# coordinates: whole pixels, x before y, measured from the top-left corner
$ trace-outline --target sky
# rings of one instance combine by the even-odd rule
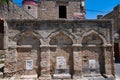
[[[119,4],[120,4],[120,0],[86,0],[86,18],[89,19],[96,19],[97,15],[100,15],[98,14],[103,15],[104,15],[108,13],[113,10],[113,8]],[[21,5],[22,0],[12,0],[19,5]]]

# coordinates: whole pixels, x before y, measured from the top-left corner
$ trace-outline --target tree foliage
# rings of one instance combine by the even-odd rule
[[[9,5],[9,0],[0,0],[0,5],[4,5],[5,4]]]

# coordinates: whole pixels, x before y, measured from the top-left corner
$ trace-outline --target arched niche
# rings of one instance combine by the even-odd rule
[[[103,42],[101,44],[107,44],[107,42],[103,35],[102,35],[96,31],[94,30],[89,30],[89,31],[83,33],[82,37],[81,37],[81,44],[83,44],[83,42],[85,38],[87,40],[86,38],[88,38],[88,39],[91,38],[90,40],[92,40],[93,39],[94,40],[96,38],[96,39],[98,38],[99,39]],[[90,35],[91,37],[89,37]],[[96,37],[94,38],[94,37]],[[97,43],[98,44],[98,43]]]
[[[83,35],[81,43],[82,43],[82,50],[81,48],[82,54],[82,60],[83,58],[82,66],[83,70],[82,68],[83,72],[83,74],[86,73],[84,74],[94,72],[99,74],[100,72],[101,74],[105,73],[105,58],[103,48],[103,44],[106,44],[106,41],[104,37],[95,31],[94,30],[90,30],[92,31],[89,31],[84,34]]]
[[[82,44],[83,45],[102,45],[103,43],[103,39],[102,41],[101,37],[98,37],[100,36],[94,33],[92,33],[88,35],[83,37]]]
[[[50,43],[48,44],[53,45],[72,45],[73,43],[72,39],[64,33],[62,32],[59,33],[51,37],[50,38]]]
[[[25,31],[16,35],[14,39],[15,42],[16,40],[18,46],[19,45],[33,45],[35,41],[38,41],[40,45],[40,41],[39,41],[41,37],[41,35],[39,35],[33,31],[29,30],[27,31]],[[33,42],[32,43],[32,41],[33,41]]]
[[[50,56],[51,54],[50,61],[50,67],[51,75],[56,74],[57,74],[56,71],[58,65],[56,64],[60,64],[56,61],[60,61],[57,59],[60,58],[58,59],[63,58],[63,62],[64,61],[66,65],[64,66],[66,66],[65,70],[66,68],[68,72],[72,77],[73,73],[73,53],[72,46],[73,42],[71,38],[63,32],[59,32],[59,33],[50,37],[50,42],[49,43],[51,47],[50,50]],[[58,74],[60,74],[59,72]]]
[[[26,31],[24,32],[23,32],[18,35],[17,35],[15,39],[16,39],[17,44],[18,58],[17,57],[18,61],[17,68],[19,70],[24,70],[24,73],[21,74],[28,75],[36,75],[36,73],[39,77],[40,73],[40,44],[41,44],[39,40],[40,40],[39,35],[38,35],[32,31]],[[27,66],[30,65],[32,66]]]

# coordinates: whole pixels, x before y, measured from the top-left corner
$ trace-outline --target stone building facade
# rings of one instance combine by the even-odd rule
[[[0,20],[0,25],[2,28],[3,33],[3,38],[0,38],[1,39],[3,40],[3,48],[5,52],[5,76],[14,76],[16,80],[20,79],[23,80],[26,78],[31,78],[31,76],[33,80],[39,79],[40,80],[67,80],[76,80],[83,79],[87,77],[87,79],[92,79],[90,78],[94,77],[98,80],[98,79],[103,80],[108,79],[114,75],[113,58],[113,37],[112,39],[113,32],[113,28],[112,21],[110,20],[85,20],[85,6],[84,4],[85,0],[56,0],[49,0],[41,1],[37,3],[33,0],[24,0],[23,3],[23,9],[19,11],[27,10],[23,13],[21,17],[27,13],[29,12],[29,15],[18,19],[17,17],[11,18],[6,17],[6,20]],[[63,14],[62,12],[63,9]]]
[[[119,23],[120,20],[119,21],[120,18],[120,12],[119,14],[120,10],[120,4],[118,5],[115,7],[114,7],[113,11],[112,11],[104,16],[103,15],[103,19],[112,19],[114,23],[113,22],[114,28],[114,47],[115,55],[114,53],[115,58],[115,62],[118,63],[120,63],[120,26],[119,28],[120,24],[120,21]]]
[[[42,20],[56,20],[64,18],[66,19],[70,19],[81,18],[85,19],[85,0],[80,0],[82,1],[78,0],[41,0],[38,2],[33,1],[35,0],[23,0],[22,6],[23,4],[23,9],[29,13],[36,18]],[[75,15],[79,16],[80,17],[75,17]]]
[[[5,19],[35,19],[35,17],[31,15],[29,14],[31,13],[29,13],[22,8],[20,7],[16,4],[11,1],[10,2],[8,7],[7,4],[1,5],[0,6],[0,18]]]
[[[6,36],[4,36],[6,41],[5,48],[6,55],[5,64],[5,72],[6,76],[21,75],[21,79],[25,77],[25,75],[36,75],[41,80],[50,80],[55,78],[66,79],[64,78],[71,79],[81,79],[82,76],[87,77],[91,75],[96,76],[101,76],[101,74],[106,74],[107,76],[111,75],[111,77],[114,73],[113,66],[113,58],[112,37],[112,25],[110,20],[80,20],[82,21],[76,20],[6,20],[4,27],[5,27],[5,32]]]
[[[22,5],[21,7],[16,4],[12,1],[10,1],[10,3],[9,7],[6,5],[0,5],[0,18],[7,19],[33,19],[48,20],[56,20],[64,18],[67,19],[76,19],[78,18],[78,19],[82,18],[80,19],[85,19],[85,0],[63,0],[65,1],[61,0],[44,0],[46,1],[42,0],[39,0],[39,2],[37,2],[33,0],[23,0]],[[78,16],[78,17],[75,17],[75,15]]]
[[[39,2],[38,13],[38,18],[44,20],[49,20],[47,19],[54,20],[54,19],[57,20],[63,18],[69,19],[73,19],[76,17],[73,15],[78,14],[83,14],[81,15],[85,16],[85,0],[81,0],[83,2],[80,2],[80,0],[64,0],[65,1],[61,0],[54,0],[56,1],[50,0],[46,0],[48,1],[41,1]]]

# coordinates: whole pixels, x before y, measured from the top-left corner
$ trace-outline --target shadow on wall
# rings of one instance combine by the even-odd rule
[[[4,31],[4,21],[0,19],[0,50],[3,50],[4,43],[3,45],[4,41],[3,43]]]

